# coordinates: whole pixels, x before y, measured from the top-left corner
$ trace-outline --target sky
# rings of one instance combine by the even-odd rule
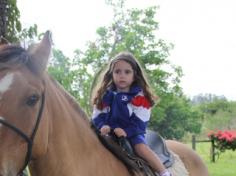
[[[236,9],[236,0],[139,0],[126,0],[126,6],[132,8],[145,8],[151,6],[159,6],[156,17],[159,24],[159,37],[175,45],[174,49],[172,50],[168,59],[174,64],[180,66],[183,70],[184,75],[181,80],[181,86],[185,94],[190,98],[199,94],[214,94],[218,96],[224,95],[229,100],[236,100],[236,84],[234,79],[236,74]],[[112,17],[112,9],[105,4],[105,0],[69,0],[65,1],[51,0],[18,0],[18,7],[21,13],[21,21],[23,26],[27,26],[37,24],[40,32],[51,30],[55,47],[62,50],[67,55],[71,55],[75,49],[84,47],[86,42],[95,39],[96,29],[101,26],[107,26],[111,23]]]

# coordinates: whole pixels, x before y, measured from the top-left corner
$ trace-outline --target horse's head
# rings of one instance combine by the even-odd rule
[[[37,142],[38,136],[34,137],[38,128],[38,125],[43,115],[44,99],[44,83],[43,79],[48,60],[51,50],[51,42],[50,33],[46,32],[42,41],[38,44],[29,48],[27,51],[20,47],[12,45],[1,45],[0,48],[0,176],[15,176],[23,169],[30,159],[32,153],[32,157],[40,152],[45,152],[46,149],[41,149],[35,145]],[[32,143],[34,143],[33,148]],[[31,151],[32,148],[33,153]]]

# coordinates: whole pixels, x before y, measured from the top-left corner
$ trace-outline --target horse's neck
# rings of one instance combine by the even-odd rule
[[[33,175],[40,176],[50,175],[51,176],[57,175],[66,176],[91,176],[95,175],[99,176],[122,175],[122,176],[129,175],[123,164],[122,164],[101,145],[95,134],[91,129],[88,120],[85,115],[79,107],[63,90],[54,83],[50,82],[46,88],[46,102],[45,106],[47,113],[46,117],[48,118],[48,140],[47,153],[39,158],[33,163],[31,168]]]

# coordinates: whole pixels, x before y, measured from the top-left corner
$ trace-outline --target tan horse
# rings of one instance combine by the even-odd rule
[[[116,158],[101,144],[93,130],[90,128],[90,124],[86,115],[73,98],[67,94],[65,90],[51,78],[46,71],[46,67],[51,50],[51,44],[50,33],[46,32],[45,36],[41,42],[27,51],[19,47],[12,45],[0,46],[0,152],[0,176],[15,176],[20,174],[28,163],[30,170],[32,176],[129,176],[130,174],[125,166]],[[167,146],[180,157],[188,171],[190,176],[208,176],[208,171],[204,164],[198,155],[183,144],[173,141],[167,141]],[[136,175],[142,175],[141,173]]]

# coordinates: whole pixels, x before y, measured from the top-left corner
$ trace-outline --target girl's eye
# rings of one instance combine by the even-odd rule
[[[33,106],[38,102],[39,98],[39,96],[37,95],[33,95],[29,97],[28,98],[26,102],[27,105],[32,107]]]
[[[120,70],[115,70],[114,73],[119,74],[120,72]]]
[[[131,70],[126,70],[125,72],[126,74],[130,74],[131,72]]]

